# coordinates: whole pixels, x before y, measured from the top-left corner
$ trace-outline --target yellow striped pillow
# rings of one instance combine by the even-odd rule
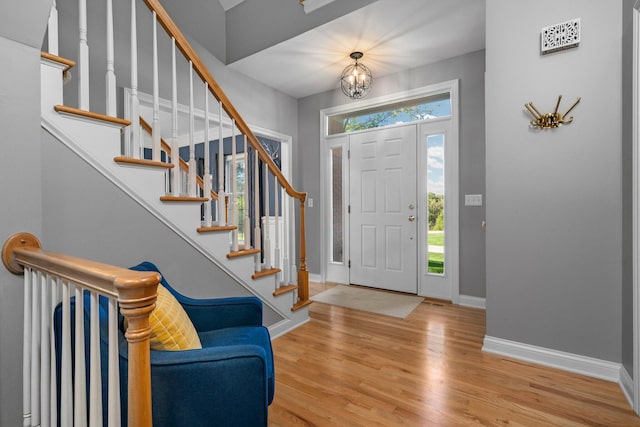
[[[159,283],[157,291],[158,294],[155,308],[150,315],[151,336],[150,337],[150,348],[154,350],[176,351],[181,350],[202,349],[201,343],[192,322],[180,304],[170,292]]]

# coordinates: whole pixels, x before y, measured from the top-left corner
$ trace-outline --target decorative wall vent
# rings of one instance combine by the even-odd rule
[[[558,51],[576,47],[579,45],[581,36],[580,34],[581,26],[580,18],[569,20],[569,21],[542,28],[541,33],[541,54],[547,54]]]

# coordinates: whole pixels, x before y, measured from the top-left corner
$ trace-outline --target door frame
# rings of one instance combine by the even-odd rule
[[[321,264],[320,280],[324,283],[327,279],[327,273],[330,251],[328,234],[330,230],[331,206],[329,194],[330,176],[328,169],[328,155],[330,147],[335,147],[338,139],[349,140],[343,137],[347,134],[328,135],[328,118],[333,115],[344,114],[404,101],[446,93],[450,93],[451,105],[451,123],[452,133],[450,142],[455,146],[455,169],[458,173],[452,174],[455,181],[449,185],[454,185],[457,193],[459,176],[459,158],[458,154],[459,138],[459,79],[455,79],[410,90],[324,109],[320,111],[320,139],[321,143],[320,162],[320,194],[322,211],[320,224]],[[452,303],[459,303],[459,268],[458,243],[450,261],[452,275],[451,298]],[[453,220],[451,224],[454,230],[456,242],[458,242],[459,217],[458,194],[455,199]],[[345,221],[345,228],[348,224],[347,204],[349,195],[343,183],[343,217]],[[334,266],[344,270],[343,277],[349,278],[347,260],[340,266]],[[348,173],[348,169],[343,169],[343,176]],[[348,241],[345,245],[345,254],[348,247]],[[414,122],[417,126],[424,122]],[[419,294],[422,286],[418,286]]]

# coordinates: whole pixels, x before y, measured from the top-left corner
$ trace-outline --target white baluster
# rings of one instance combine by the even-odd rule
[[[156,13],[154,10],[153,14],[153,93],[153,113],[152,136],[152,159],[155,161],[161,161],[161,131],[159,115],[159,87],[158,64],[158,51],[157,28],[157,22]]]
[[[289,236],[289,211],[288,197],[285,192],[282,199],[283,203],[282,214],[283,212],[283,249],[282,270],[283,276],[282,280],[285,285],[289,285],[290,281],[289,248],[288,236]]]
[[[219,103],[219,133],[218,156],[218,225],[222,226],[226,225],[226,205],[225,201],[226,195],[224,189],[224,140],[222,119],[223,115],[223,106],[221,100]]]
[[[120,427],[121,423],[120,385],[119,376],[118,327],[118,307],[116,298],[109,298],[109,320],[108,363],[109,367],[108,388],[108,427]]]
[[[143,158],[140,135],[139,112],[138,85],[138,66],[137,43],[136,0],[131,0],[131,43],[131,114],[130,121],[131,119],[130,134],[131,146],[130,150],[126,155],[136,158]]]
[[[272,264],[271,259],[271,251],[270,228],[270,194],[269,175],[269,171],[267,163],[264,163],[264,167],[265,197],[264,196],[265,204],[265,213],[263,227],[264,240],[263,241],[264,264],[266,269],[271,269]]]
[[[86,0],[79,0],[79,40],[78,63],[78,87],[79,101],[78,99],[79,108],[83,110],[90,110],[89,97],[89,49],[87,39],[87,4]]]
[[[274,203],[275,225],[275,241],[274,254],[273,267],[279,270],[280,266],[280,235],[279,230],[280,190],[278,181],[274,178],[274,193],[275,199]],[[276,284],[276,290],[280,285],[281,274],[277,273],[275,282]]]
[[[99,306],[99,296],[97,292],[91,290],[90,295],[90,342],[89,346],[90,352],[90,381],[89,400],[90,404],[89,411],[89,427],[95,427],[102,426],[102,385],[101,374],[100,351],[100,329]]]
[[[25,268],[24,283],[23,318],[24,327],[23,332],[23,426],[31,426],[31,365],[32,349],[31,345],[32,341],[31,337],[32,329],[32,290],[33,274],[31,268]]]
[[[41,376],[40,381],[40,401],[41,427],[50,427],[50,405],[51,401],[49,396],[50,390],[50,359],[52,346],[50,340],[50,334],[52,314],[50,310],[50,295],[51,281],[49,275],[43,274],[40,283],[40,293],[41,297],[40,310],[40,369]]]
[[[196,175],[197,177],[195,154],[195,142],[194,105],[193,82],[193,66],[192,61],[189,61],[189,139],[189,148],[190,154],[189,161],[188,190],[189,197],[196,197]]]
[[[174,196],[179,196],[182,187],[181,182],[182,175],[180,167],[179,142],[178,139],[178,112],[177,89],[176,53],[176,45],[175,38],[171,37],[172,49],[172,128],[171,151],[171,160],[174,167],[171,172],[172,179],[171,188],[171,194]]]
[[[231,252],[235,252],[238,251],[238,217],[237,194],[237,148],[235,119],[232,119],[231,127],[232,129],[232,134],[231,143],[232,147],[231,170],[231,224],[237,228],[231,231]]]
[[[56,426],[58,414],[57,407],[57,378],[56,369],[57,365],[56,361],[55,342],[55,332],[53,327],[51,324],[50,331],[50,341],[51,345],[50,358],[50,415],[51,425]],[[52,315],[59,301],[59,283],[60,279],[51,280],[50,309],[51,316]]]
[[[114,44],[113,21],[113,7],[112,0],[106,0],[106,32],[107,54],[107,69],[105,78],[106,96],[106,114],[114,117],[117,115],[116,92],[116,79],[114,61]]]
[[[204,185],[203,187],[204,197],[211,198],[212,180],[210,161],[210,153],[209,114],[209,90],[208,83],[205,81],[204,92],[205,107],[204,138],[204,162],[203,181]],[[212,226],[211,202],[209,201],[204,203],[204,222],[203,226],[208,227]]]
[[[86,356],[85,354],[84,309],[83,289],[76,285],[75,290],[75,342],[74,353],[75,357],[74,382],[74,427],[86,426],[87,415],[86,406],[86,375],[85,364]]]
[[[244,156],[245,160],[244,175],[243,197],[244,215],[243,227],[244,243],[244,249],[248,249],[251,248],[250,237],[250,222],[249,199],[249,156],[247,138],[245,134],[244,139]]]
[[[61,379],[61,403],[60,414],[61,426],[73,426],[73,408],[72,375],[71,350],[70,304],[70,285],[67,281],[62,283],[62,326]]]
[[[43,273],[37,272],[32,279],[31,290],[32,302],[31,313],[32,317],[31,326],[31,401],[31,421],[34,426],[40,426],[40,334],[40,284]]]
[[[59,51],[58,40],[58,14],[56,1],[54,0],[50,13],[48,21],[48,33],[47,31],[48,49],[49,53],[56,55],[58,55]]]
[[[256,249],[261,250],[261,241],[260,212],[259,203],[260,199],[259,180],[260,173],[259,170],[259,159],[257,149],[254,152],[254,224],[254,245]],[[255,271],[258,272],[262,271],[261,258],[261,254],[257,253],[254,258],[255,260]]]

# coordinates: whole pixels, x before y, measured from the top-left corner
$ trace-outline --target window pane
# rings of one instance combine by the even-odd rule
[[[343,115],[337,115],[329,117],[328,130],[328,135],[353,132],[361,130],[377,128],[402,123],[408,123],[425,120],[432,118],[447,117],[451,115],[451,105],[449,93],[439,95],[430,97],[417,99],[355,112],[351,112]]]
[[[343,184],[343,179],[342,175],[343,165],[343,151],[342,147],[338,147],[331,150],[331,186],[332,192],[331,196],[332,206],[332,262],[340,263],[344,263],[343,236]]]
[[[245,208],[244,203],[244,191],[246,172],[245,153],[236,153],[236,181],[237,191],[234,196],[237,204],[238,214],[238,240],[243,245],[245,236],[244,235]],[[232,155],[225,155],[225,190],[228,194],[232,192],[231,185],[232,163]]]
[[[427,202],[428,222],[428,273],[437,274],[444,274],[445,270],[444,259],[445,261],[445,226],[444,217],[445,195],[444,168],[444,134],[427,135],[427,184],[428,198]]]

